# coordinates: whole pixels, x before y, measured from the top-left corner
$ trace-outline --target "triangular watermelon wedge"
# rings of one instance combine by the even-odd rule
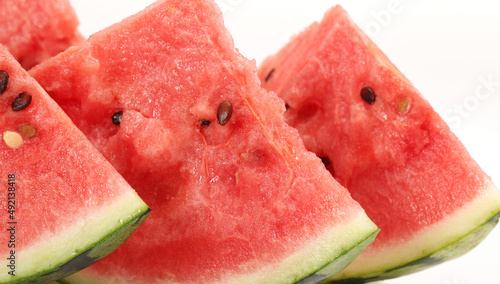
[[[0,219],[3,224],[0,236],[0,260],[0,283],[43,283],[69,275],[90,265],[115,250],[137,227],[148,215],[149,209],[136,193],[75,126],[63,111],[27,73],[0,44],[0,174],[2,185],[2,193]]]
[[[335,181],[314,154],[305,150],[296,130],[283,122],[284,103],[273,94],[261,89],[254,64],[235,51],[231,37],[224,27],[221,13],[213,1],[157,1],[138,14],[91,36],[85,46],[68,50],[34,68],[31,73],[63,108],[84,133],[131,184],[152,208],[151,216],[126,243],[111,255],[85,270],[65,279],[64,283],[289,283],[301,280],[305,283],[316,282],[340,271],[372,241],[378,230],[344,188]]]
[[[352,279],[362,281],[390,278],[420,270],[463,254],[478,244],[496,224],[500,215],[500,193],[444,122],[415,88],[361,30],[352,21],[343,9],[338,6],[328,11],[321,22],[313,24],[290,41],[281,51],[265,60],[259,69],[259,76],[264,87],[275,92],[286,102],[285,120],[291,125],[297,128],[307,148],[321,157],[334,177],[347,188],[381,230],[375,242],[344,271],[332,279]]]

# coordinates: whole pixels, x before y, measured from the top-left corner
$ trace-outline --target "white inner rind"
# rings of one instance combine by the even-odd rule
[[[75,223],[64,229],[57,232],[51,232],[39,242],[16,252],[16,267],[14,277],[8,274],[9,268],[5,265],[0,265],[0,283],[5,283],[11,281],[18,281],[28,276],[40,273],[46,273],[52,271],[85,251],[90,249],[102,240],[114,233],[130,221],[136,219],[147,211],[148,207],[138,196],[134,191],[127,189],[123,195],[118,197],[114,197],[114,202],[101,208],[90,208],[81,214],[81,217],[76,219]],[[130,188],[124,181],[117,186]],[[102,258],[105,255],[93,256],[89,256]]]
[[[334,262],[362,242],[377,232],[378,228],[375,225],[367,216],[364,211],[360,211],[359,214],[345,224],[339,225],[332,228],[292,255],[277,264],[269,265],[255,273],[242,275],[229,275],[220,281],[220,283],[237,283],[241,284],[248,283],[292,283],[305,277],[306,276],[319,270],[329,263]],[[65,279],[68,283],[77,284],[91,283],[96,284],[114,284],[133,283],[123,279],[99,279],[100,276],[83,273],[77,273]],[[151,279],[142,279],[150,283],[160,283],[161,280],[155,281]],[[344,261],[337,265],[346,265]]]
[[[458,210],[453,214],[434,224],[426,228],[410,240],[396,245],[392,245],[380,248],[375,251],[365,251],[357,258],[344,270],[329,280],[352,278],[367,278],[376,276],[383,272],[399,267],[405,266],[409,263],[433,254],[455,243],[475,230],[500,212],[500,192],[490,180],[485,191],[479,196],[464,207]],[[473,248],[469,245],[468,247],[458,248],[463,250],[452,253],[448,253],[450,259],[460,255]]]
[[[255,273],[237,277],[232,277],[228,279],[223,279],[220,283],[293,283],[319,270],[324,266],[336,260],[378,231],[378,227],[369,219],[364,211],[360,211],[359,214],[345,224],[335,226],[316,239],[311,241],[300,250],[277,264],[269,265]]]

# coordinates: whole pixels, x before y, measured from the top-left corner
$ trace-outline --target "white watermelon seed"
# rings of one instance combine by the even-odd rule
[[[409,98],[406,96],[400,98],[397,105],[397,109],[399,114],[403,114],[403,113],[407,112],[407,111],[409,107]]]
[[[5,131],[3,134],[3,139],[7,146],[11,148],[16,148],[20,147],[23,143],[23,141],[22,137],[19,133],[10,131]]]

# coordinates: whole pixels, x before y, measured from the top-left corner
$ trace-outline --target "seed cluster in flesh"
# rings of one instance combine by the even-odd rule
[[[233,109],[232,105],[229,101],[225,100],[218,106],[217,113],[217,120],[220,125],[224,126],[230,119],[232,115]],[[24,92],[18,96],[15,100],[13,104],[13,110],[15,111],[23,109],[31,102],[31,95],[28,94],[29,98],[25,96],[27,92]],[[120,125],[122,120],[123,114],[123,110],[114,113],[111,117],[112,123],[116,125]],[[211,123],[211,121],[207,119],[203,119],[199,122],[201,126],[209,126]],[[16,109],[14,109],[14,104],[16,105]]]
[[[9,148],[15,149],[21,147],[23,143],[23,136],[29,138],[33,138],[37,135],[37,131],[35,127],[28,123],[25,123],[18,126],[17,131],[5,131],[2,136],[3,140]],[[14,99],[11,104],[11,109],[16,112],[21,111],[27,108],[31,104],[32,100],[32,95],[26,91],[21,93],[16,97]],[[0,70],[0,95],[4,94],[8,88],[10,78],[8,73],[4,70]]]

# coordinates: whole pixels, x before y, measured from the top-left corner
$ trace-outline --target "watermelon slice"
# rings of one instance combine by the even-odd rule
[[[64,283],[163,283],[167,282],[208,283],[226,282],[241,283],[267,283],[316,282],[340,271],[373,240],[378,230],[344,188],[334,180],[314,153],[306,151],[295,129],[286,125],[283,120],[284,106],[282,100],[260,88],[255,65],[235,51],[231,37],[224,27],[221,13],[214,1],[158,1],[141,12],[91,36],[86,46],[70,49],[32,69],[31,73],[64,109],[78,126],[105,156],[133,186],[152,209],[151,216],[126,243],[114,253],[87,269],[63,280]]]
[[[61,278],[86,267],[115,250],[137,227],[148,215],[149,209],[136,193],[84,136],[57,105],[0,44],[0,175],[5,192],[2,196],[0,218],[7,229],[1,229],[0,240],[5,245],[0,246],[0,283],[42,283]]]
[[[299,130],[306,147],[322,158],[332,175],[347,188],[381,230],[375,242],[345,270],[333,279],[373,280],[393,277],[419,270],[465,253],[480,242],[490,231],[498,221],[500,209],[500,195],[488,176],[482,171],[448,127],[430,105],[377,47],[355,25],[343,9],[337,6],[327,12],[321,23],[314,23],[276,54],[266,59],[258,70],[264,88],[275,91],[286,103],[285,121]]]
[[[0,7],[0,41],[21,64],[24,68],[28,69],[46,59],[64,50],[70,46],[82,43],[84,39],[77,30],[78,22],[75,12],[70,4],[69,0],[2,0]]]

